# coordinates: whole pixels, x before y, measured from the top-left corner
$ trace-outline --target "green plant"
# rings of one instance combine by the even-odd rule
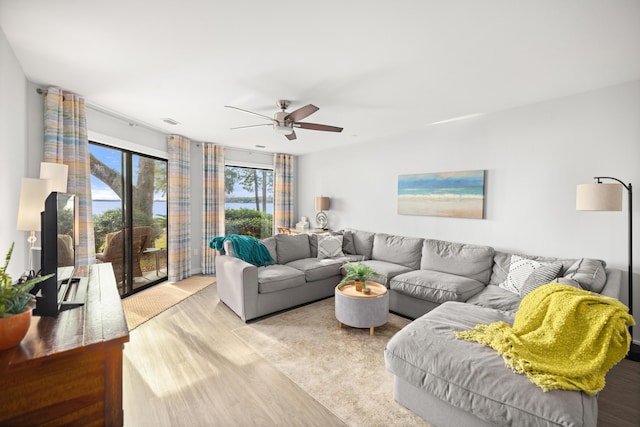
[[[345,277],[341,280],[340,284],[352,281],[357,281],[362,283],[363,290],[367,290],[367,280],[373,277],[380,277],[381,275],[376,272],[369,266],[360,262],[358,263],[345,263],[342,267],[346,272]]]
[[[10,276],[6,271],[14,248],[13,242],[6,256],[4,265],[0,269],[0,318],[4,318],[16,314],[23,313],[36,298],[29,291],[36,285],[54,275],[51,274],[44,276],[32,278],[20,283],[14,285]]]
[[[264,238],[272,235],[272,227],[273,215],[259,211],[243,208],[239,209],[225,209],[225,231],[227,235],[234,234],[247,235],[258,238]]]

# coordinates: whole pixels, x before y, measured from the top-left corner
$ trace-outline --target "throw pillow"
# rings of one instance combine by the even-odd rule
[[[536,269],[525,279],[519,292],[521,297],[523,297],[537,288],[541,286],[552,282],[556,279],[563,264],[557,263],[552,263],[550,264],[543,265]]]
[[[604,261],[593,259],[583,258],[578,260],[565,272],[564,276],[567,278],[572,279],[578,282],[582,288],[594,292],[600,293],[604,287],[607,279],[605,269],[605,265]]]
[[[338,236],[326,235],[319,235],[318,238],[318,256],[317,254],[318,259],[330,258],[331,257],[343,256],[344,254],[342,250],[343,236],[339,235]]]
[[[551,264],[549,263],[543,263],[532,259],[526,258],[516,255],[512,255],[509,268],[509,272],[506,278],[499,286],[514,293],[519,294],[526,279],[536,270],[542,267]]]
[[[339,230],[341,231],[336,231],[329,233],[333,236],[339,236],[337,235],[343,236],[343,254],[356,254],[352,232],[347,230]]]

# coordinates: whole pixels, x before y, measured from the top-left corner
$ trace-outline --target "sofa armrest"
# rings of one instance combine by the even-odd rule
[[[600,294],[605,296],[612,297],[616,299],[620,300],[621,295],[622,279],[622,271],[618,269],[606,268],[606,276],[607,278],[604,286]]]
[[[258,269],[257,267],[238,258],[226,255],[217,255],[215,259],[215,269],[218,293],[219,299],[223,302],[239,316],[244,321],[257,317],[258,295]]]

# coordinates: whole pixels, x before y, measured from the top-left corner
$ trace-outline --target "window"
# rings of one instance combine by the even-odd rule
[[[273,235],[273,169],[226,165],[225,170],[225,229],[226,235],[233,234],[249,235],[258,238],[265,238]]]
[[[167,203],[166,199],[167,183],[167,161],[165,160],[91,142],[89,146],[90,158],[93,215],[97,262],[112,262],[121,295],[128,295],[134,292],[165,280],[167,276]]]

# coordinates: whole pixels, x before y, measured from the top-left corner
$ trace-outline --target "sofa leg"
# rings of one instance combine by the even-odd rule
[[[370,327],[370,336],[373,336],[374,334],[374,327]]]

